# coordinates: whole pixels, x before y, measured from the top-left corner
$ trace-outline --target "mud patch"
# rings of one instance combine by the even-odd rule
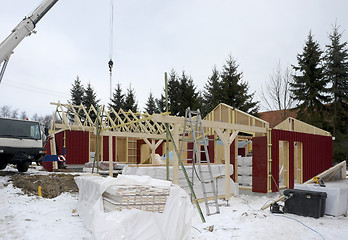
[[[64,192],[78,192],[78,188],[73,178],[79,175],[61,174],[39,175],[25,175],[19,174],[11,176],[11,180],[14,186],[21,189],[25,194],[30,195],[38,195],[38,187],[41,186],[41,190],[43,198],[54,198],[58,196]]]

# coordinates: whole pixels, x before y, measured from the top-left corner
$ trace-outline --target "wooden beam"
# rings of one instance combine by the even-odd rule
[[[141,133],[125,132],[107,131],[102,131],[101,134],[103,136],[109,136],[126,137],[139,138],[144,139],[142,138],[159,139],[164,139],[166,138],[165,134],[159,134]]]
[[[267,133],[266,132],[266,128],[253,126],[249,126],[240,124],[235,124],[223,122],[211,121],[206,120],[202,120],[202,123],[203,127],[208,128],[219,128],[223,129],[236,130],[244,132]],[[182,125],[184,124],[184,117],[180,117],[164,115],[154,114],[153,117],[153,121],[165,123],[175,124],[176,123]]]
[[[337,169],[342,171],[341,174],[341,179],[344,180],[346,179],[346,161],[342,161],[342,162],[330,168],[319,174],[313,177],[326,178],[324,177],[329,177],[330,175],[331,174],[337,170]],[[314,179],[312,178],[310,179],[303,184],[314,183]]]

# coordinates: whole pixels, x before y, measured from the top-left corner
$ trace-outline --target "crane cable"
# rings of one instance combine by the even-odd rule
[[[114,0],[110,0],[110,17],[109,42],[109,59],[108,63],[110,76],[110,100],[112,97],[112,78],[113,60],[113,28],[114,16],[113,18],[114,10]]]

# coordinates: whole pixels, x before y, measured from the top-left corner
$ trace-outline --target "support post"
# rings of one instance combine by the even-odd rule
[[[225,167],[225,200],[229,200],[230,196],[230,145],[228,144],[224,144],[224,149]]]

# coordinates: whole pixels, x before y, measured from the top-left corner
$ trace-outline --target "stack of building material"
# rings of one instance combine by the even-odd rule
[[[148,176],[131,176],[119,175],[117,178],[96,176],[81,176],[74,178],[79,188],[79,199],[77,209],[79,215],[82,221],[89,230],[91,230],[94,239],[98,239],[135,240],[140,239],[144,240],[161,239],[191,239],[191,225],[193,220],[199,220],[199,216],[193,207],[188,196],[182,188],[168,181],[154,179]]]
[[[163,213],[167,199],[169,195],[169,188],[161,188],[149,186],[112,186],[106,190],[103,194],[104,212],[117,211],[121,211],[126,209],[130,209],[134,208],[139,210]]]
[[[238,157],[238,182],[240,186],[252,186],[252,157]]]
[[[128,165],[123,168],[122,175],[146,175],[156,179],[166,179],[166,167],[162,166]],[[216,182],[215,183],[216,190],[218,195],[223,196],[225,193],[225,180],[224,176],[225,172],[225,164],[216,165],[218,164],[212,164],[211,167],[212,175]],[[193,186],[194,191],[198,199],[203,198],[203,194],[202,187],[200,180],[196,171],[198,172],[198,166],[195,166],[196,170],[193,170],[192,164],[185,167],[191,182]],[[183,172],[179,166],[179,174],[178,178],[179,182],[178,184],[181,188],[185,190],[187,194],[192,195]],[[230,177],[230,193],[238,196],[238,185],[234,183]],[[209,176],[208,165],[201,165],[203,174],[205,174],[204,178],[208,180]],[[173,182],[173,166],[169,166],[169,179]],[[206,192],[212,192],[211,185],[206,185]],[[230,175],[234,174],[233,173],[233,166],[231,165],[230,171]]]

